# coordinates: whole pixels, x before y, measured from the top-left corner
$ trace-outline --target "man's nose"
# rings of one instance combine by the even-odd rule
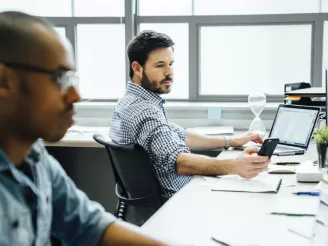
[[[64,96],[65,102],[69,104],[72,104],[81,100],[81,97],[79,93],[76,88],[77,87],[71,86],[67,91]]]
[[[169,66],[168,66],[165,72],[165,76],[172,76],[173,74],[173,68]]]

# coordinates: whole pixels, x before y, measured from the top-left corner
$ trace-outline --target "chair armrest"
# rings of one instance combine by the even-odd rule
[[[118,183],[116,183],[115,190],[116,195],[120,200],[128,205],[134,206],[137,207],[151,206],[152,205],[150,200],[151,196],[151,195],[146,196],[142,197],[134,198],[128,198],[122,195],[122,191]]]

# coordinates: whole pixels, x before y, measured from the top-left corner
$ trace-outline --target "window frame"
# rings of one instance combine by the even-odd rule
[[[225,26],[256,25],[283,25],[312,24],[311,69],[311,81],[312,86],[320,87],[322,85],[323,61],[324,21],[328,21],[328,13],[283,14],[247,15],[224,15],[220,16],[216,15],[164,16],[138,16],[138,0],[125,0],[125,16],[119,17],[47,17],[55,26],[61,27],[65,27],[67,37],[72,43],[76,57],[76,30],[78,24],[125,24],[125,47],[129,42],[138,32],[140,23],[187,23],[189,26],[189,99],[167,99],[167,101],[207,102],[247,102],[247,95],[200,95],[200,66],[199,62],[200,52],[200,30],[202,26]],[[266,98],[268,102],[282,102],[284,96],[282,95],[270,95]],[[101,101],[110,102],[118,100],[113,98],[111,99],[92,99],[92,101]],[[126,81],[130,80],[128,74],[130,69],[126,69]],[[125,53],[121,55],[125,55],[126,63],[126,68],[130,67]],[[74,4],[72,1],[73,11],[74,14]],[[91,98],[83,98],[87,101]]]

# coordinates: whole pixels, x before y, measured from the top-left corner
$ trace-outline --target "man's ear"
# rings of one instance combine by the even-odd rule
[[[143,68],[138,62],[134,61],[133,63],[132,61],[131,67],[133,71],[135,76],[140,79],[142,78],[143,70]]]
[[[0,98],[2,98],[7,97],[10,90],[10,84],[9,79],[10,73],[8,69],[4,64],[0,63]]]

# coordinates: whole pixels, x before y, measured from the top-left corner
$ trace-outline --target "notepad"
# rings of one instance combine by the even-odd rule
[[[281,185],[282,179],[274,176],[264,175],[260,175],[252,179],[245,179],[238,176],[232,175],[228,175],[230,176],[225,176],[220,178],[216,184],[212,186],[211,191],[226,191],[239,192],[262,193],[277,193]]]
[[[269,211],[270,214],[277,214],[293,216],[294,214],[295,216],[302,215],[312,215],[312,216],[316,215],[316,214],[318,210],[319,198],[317,197],[305,196],[301,196],[291,195],[290,197],[282,198],[277,200],[270,206]]]

